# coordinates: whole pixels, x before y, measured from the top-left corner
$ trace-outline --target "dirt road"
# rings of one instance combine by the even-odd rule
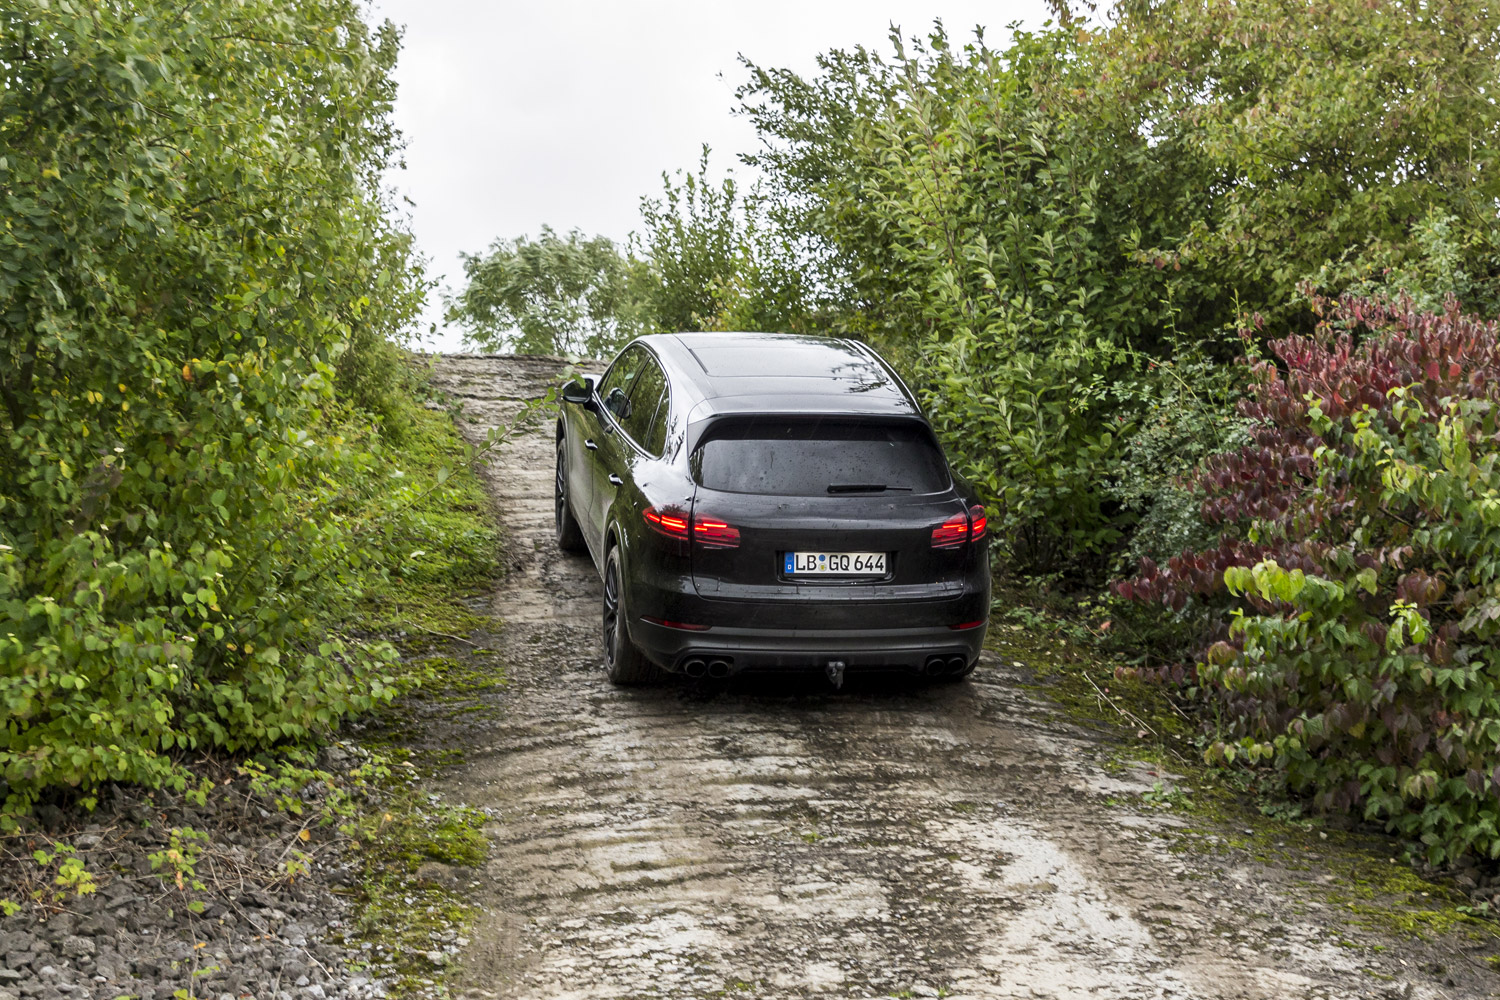
[[[801,685],[745,680],[708,692],[681,682],[639,692],[613,689],[600,672],[598,577],[587,559],[562,555],[552,542],[552,433],[545,425],[505,446],[485,472],[508,533],[509,574],[494,598],[493,612],[504,621],[499,658],[511,678],[493,707],[460,730],[466,759],[444,780],[444,794],[491,811],[492,856],[478,879],[484,914],[462,961],[466,995],[509,998],[950,996],[955,997],[1225,998],[1474,997],[1493,995],[1488,946],[1458,935],[1391,939],[1351,922],[1347,906],[1329,899],[1343,877],[1333,860],[1296,846],[1265,862],[1234,846],[1236,831],[1146,807],[1138,797],[1161,779],[1145,765],[1120,767],[1120,748],[1083,731],[1024,685],[1025,667],[990,653],[969,682],[928,687],[851,682],[835,694],[820,679]],[[464,433],[476,442],[552,379],[559,365],[543,359],[449,357],[438,366],[437,382],[462,401]]]

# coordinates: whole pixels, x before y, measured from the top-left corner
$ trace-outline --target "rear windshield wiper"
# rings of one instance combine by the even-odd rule
[[[849,483],[847,484],[832,484],[827,487],[827,493],[832,494],[855,493],[869,493],[891,491],[910,491],[912,487],[902,486],[890,486],[882,484]]]

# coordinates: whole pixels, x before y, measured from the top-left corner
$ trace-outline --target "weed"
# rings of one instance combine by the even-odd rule
[[[51,851],[40,849],[33,851],[32,858],[44,871],[56,863],[56,868],[51,874],[51,888],[40,888],[33,891],[32,896],[38,902],[57,904],[65,901],[69,898],[90,894],[96,891],[97,886],[82,860],[76,856],[76,851],[71,845],[56,843]],[[16,912],[6,905],[7,914]],[[19,909],[17,904],[10,904]]]
[[[148,859],[152,871],[165,882],[170,882],[180,891],[190,888],[201,891],[206,887],[196,874],[196,865],[209,839],[209,835],[189,827],[170,829],[168,848],[149,854]]]
[[[1179,785],[1167,786],[1159,781],[1154,783],[1152,789],[1141,794],[1140,799],[1143,804],[1157,808],[1168,809],[1185,810],[1191,806],[1190,796]]]

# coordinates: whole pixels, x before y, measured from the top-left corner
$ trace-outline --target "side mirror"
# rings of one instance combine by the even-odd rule
[[[610,392],[604,402],[605,407],[619,420],[625,420],[630,416],[632,408],[628,395],[622,387],[615,386]]]
[[[579,377],[578,379],[567,383],[562,388],[561,397],[564,402],[577,405],[589,406],[593,398],[593,385],[591,380],[586,377]]]

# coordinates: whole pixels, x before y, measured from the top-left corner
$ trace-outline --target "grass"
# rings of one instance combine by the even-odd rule
[[[367,631],[388,636],[416,632],[445,639],[494,624],[493,620],[474,610],[474,603],[486,594],[499,570],[500,530],[482,483],[468,464],[469,451],[447,413],[414,406],[409,430],[382,456],[394,474],[399,472],[401,487],[412,499],[387,537],[389,546],[409,555],[388,585],[370,594],[357,611],[356,624]]]

